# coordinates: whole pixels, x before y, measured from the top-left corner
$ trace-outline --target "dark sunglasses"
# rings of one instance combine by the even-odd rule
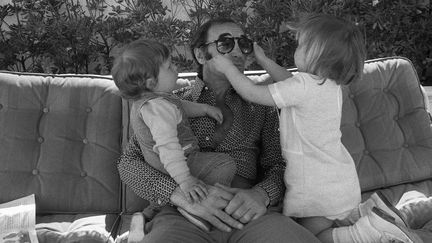
[[[235,40],[237,40],[237,43],[240,49],[243,54],[248,54],[252,53],[253,49],[253,41],[245,36],[237,37],[220,36],[217,40],[206,43],[200,46],[206,46],[211,44],[216,43],[216,47],[217,51],[221,54],[225,54],[229,53],[234,49],[235,45]]]

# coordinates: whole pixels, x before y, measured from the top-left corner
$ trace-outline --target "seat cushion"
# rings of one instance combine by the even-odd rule
[[[384,59],[373,60],[365,64],[363,79],[344,88],[344,96],[343,113],[341,126],[342,136],[342,141],[354,159],[358,173],[362,192],[425,180],[432,179],[432,133],[430,120],[425,107],[425,102],[416,71],[409,60],[402,58],[388,58]]]
[[[36,210],[37,214],[56,213],[117,213],[121,211],[120,198],[120,181],[116,165],[121,149],[122,117],[121,98],[116,94],[117,89],[113,81],[102,76],[80,75],[50,75],[1,72],[0,77],[0,145],[0,203],[10,201],[31,194],[36,194]]]

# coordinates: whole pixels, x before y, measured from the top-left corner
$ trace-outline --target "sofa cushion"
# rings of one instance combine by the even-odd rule
[[[121,99],[116,93],[117,89],[111,79],[102,76],[80,75],[45,75],[39,74],[2,72],[0,76],[0,145],[0,157],[1,161],[0,176],[0,203],[12,200],[32,193],[36,195],[37,214],[52,213],[117,212],[121,211],[120,200],[120,181],[116,167],[121,148],[122,116]]]
[[[341,126],[342,140],[355,161],[360,181],[362,192],[408,183],[413,183],[432,178],[432,132],[429,117],[425,107],[424,98],[416,72],[411,62],[403,58],[388,58],[369,61],[365,66],[363,79],[344,88],[344,96],[343,113]]]

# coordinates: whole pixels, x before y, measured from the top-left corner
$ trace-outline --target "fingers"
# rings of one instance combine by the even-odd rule
[[[231,201],[234,196],[232,192],[229,191],[233,188],[231,188],[224,186],[218,183],[216,183],[214,188],[217,190],[217,195],[221,198],[227,201]]]
[[[207,218],[206,220],[211,224],[218,229],[222,231],[229,232],[231,232],[231,228],[225,224],[220,220],[216,217],[212,216],[214,217]]]
[[[236,220],[226,213],[220,210],[217,210],[214,214],[219,220],[223,222],[224,225],[227,225],[233,228],[240,229],[244,228],[243,227],[243,224],[242,224]]]
[[[200,202],[200,196],[198,195],[196,191],[192,191],[186,194],[188,194],[192,198],[193,202]]]

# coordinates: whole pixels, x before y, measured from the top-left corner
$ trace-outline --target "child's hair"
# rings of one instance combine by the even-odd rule
[[[168,47],[158,42],[151,40],[136,40],[123,47],[118,56],[116,56],[111,73],[116,85],[119,89],[122,96],[127,99],[134,99],[139,98],[143,91],[149,91],[146,85],[146,79],[153,78],[156,80],[159,74],[159,67],[170,57],[170,51]]]
[[[341,18],[329,15],[321,14],[307,15],[299,24],[296,28],[296,37],[298,44],[303,46],[305,60],[305,67],[299,67],[299,71],[305,71],[319,76],[326,79],[328,78],[333,80],[338,84],[347,84],[361,77],[363,70],[366,54],[363,36],[359,29],[353,24]]]

